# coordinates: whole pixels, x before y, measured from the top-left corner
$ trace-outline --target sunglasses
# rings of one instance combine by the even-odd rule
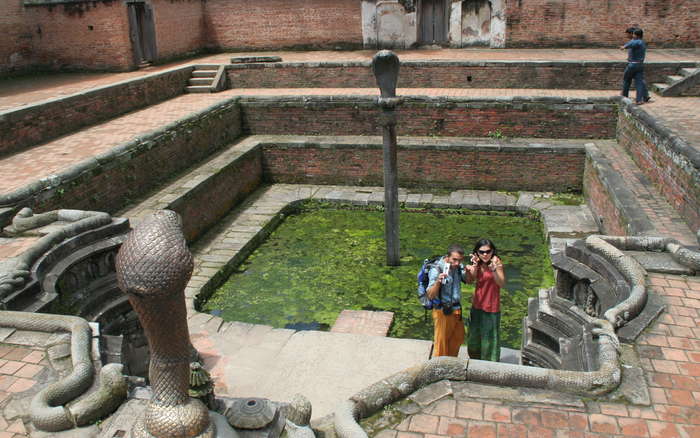
[[[478,253],[482,255],[486,255],[492,253],[492,250],[488,250],[482,251],[483,250],[478,250]]]

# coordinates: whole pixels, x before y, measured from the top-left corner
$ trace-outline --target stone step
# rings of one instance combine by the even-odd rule
[[[211,91],[211,87],[207,85],[208,86],[198,85],[190,85],[185,88],[186,92],[189,93],[210,93]]]
[[[668,83],[672,85],[684,79],[686,77],[679,75],[667,75],[666,78]]]
[[[651,87],[652,89],[653,90],[659,93],[663,93],[670,85],[666,83],[653,83]]]
[[[216,75],[217,71],[215,70],[194,70],[192,73],[192,77],[199,77],[214,78]]]
[[[381,311],[349,310],[343,310],[339,315],[330,331],[337,333],[343,333],[362,334],[380,336],[387,336],[393,320],[393,312]]]
[[[681,68],[680,71],[681,74],[686,77],[691,75],[699,71],[700,69],[700,68]]]
[[[194,77],[189,79],[189,84],[192,85],[202,85],[211,86],[212,84],[212,78],[204,77]]]

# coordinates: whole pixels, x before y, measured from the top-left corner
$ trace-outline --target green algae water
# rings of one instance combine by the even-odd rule
[[[305,203],[298,211],[286,218],[264,243],[259,246],[226,282],[202,305],[202,311],[219,313],[225,320],[271,325],[280,328],[328,330],[343,309],[390,311],[395,313],[389,336],[405,338],[432,339],[432,320],[418,302],[416,275],[424,259],[444,252],[450,243],[461,243],[469,254],[478,238],[485,237],[493,240],[504,263],[507,285],[501,292],[502,334],[503,347],[520,348],[522,319],[527,314],[527,298],[536,296],[539,288],[553,285],[553,275],[541,223],[537,219],[510,214],[436,209],[421,211],[403,210],[400,214],[401,267],[385,266],[384,215],[381,210],[363,210],[348,206]],[[464,285],[462,303],[467,316],[474,285]]]

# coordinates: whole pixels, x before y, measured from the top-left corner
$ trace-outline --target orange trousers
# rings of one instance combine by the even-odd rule
[[[457,357],[459,352],[460,346],[464,343],[465,329],[461,316],[461,309],[455,310],[449,315],[445,315],[441,309],[432,309],[432,315],[434,326],[434,338],[433,357],[442,356],[452,356]]]

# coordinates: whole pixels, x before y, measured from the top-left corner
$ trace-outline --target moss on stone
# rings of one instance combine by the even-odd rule
[[[290,215],[237,269],[224,285],[216,291],[202,307],[203,311],[220,311],[223,319],[299,329],[329,329],[343,309],[391,311],[395,313],[390,336],[406,338],[432,339],[432,322],[417,300],[416,274],[425,258],[441,253],[453,242],[461,243],[469,253],[477,238],[488,237],[494,241],[505,264],[508,282],[502,293],[502,337],[504,346],[520,348],[522,319],[527,313],[527,298],[536,296],[539,288],[553,285],[553,276],[541,223],[531,218],[504,212],[479,212],[435,209],[403,210],[400,217],[401,267],[385,266],[385,249],[383,227],[384,216],[380,209],[343,205],[331,206],[308,202],[300,205],[298,213]],[[467,315],[474,286],[468,285],[463,288],[463,306]]]

